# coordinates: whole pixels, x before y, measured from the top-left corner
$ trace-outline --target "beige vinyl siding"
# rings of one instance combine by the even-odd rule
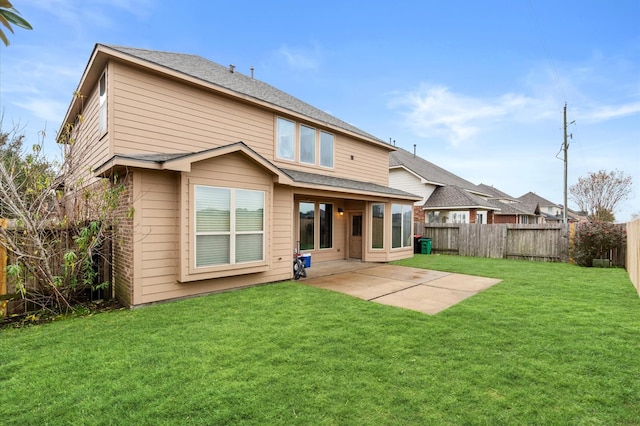
[[[117,124],[113,140],[115,154],[195,152],[240,141],[244,142],[263,157],[281,167],[360,180],[364,180],[384,185],[388,185],[388,149],[364,142],[313,123],[303,123],[334,135],[334,169],[275,159],[275,121],[279,114],[216,94],[193,86],[133,69],[114,63],[110,67],[115,85],[112,106],[113,115]]]
[[[81,176],[85,178],[85,183],[91,183],[91,171],[108,160],[110,154],[109,147],[110,134],[108,132],[100,138],[99,131],[99,89],[97,84],[89,94],[84,94],[83,107],[82,111],[80,112],[81,118],[78,119],[73,132],[73,146],[66,146],[65,150],[72,149],[73,153],[73,163],[72,170],[73,176],[68,177],[70,182],[76,182]],[[107,96],[109,96],[109,82],[107,82]],[[110,106],[108,99],[106,107]]]
[[[241,154],[235,153],[194,164],[191,173],[186,173],[182,176],[167,172],[139,171],[141,199],[137,235],[141,261],[141,266],[136,284],[141,289],[134,301],[135,305],[279,280],[290,279],[291,273],[292,238],[290,223],[293,208],[291,189],[284,187],[273,189],[272,175]],[[179,282],[180,273],[189,275],[188,267],[191,237],[189,214],[189,183],[193,181],[216,186],[265,190],[265,252],[268,269],[264,272],[227,276],[214,279],[198,279],[186,282]],[[241,268],[236,272],[231,270],[230,274],[243,273]],[[179,218],[181,209],[185,218]]]
[[[267,158],[272,158],[274,134],[273,114],[189,85],[114,64],[112,68],[116,87],[113,104],[114,117],[118,124],[114,141],[115,153],[195,152],[235,142],[242,141]]]
[[[423,199],[414,203],[414,205],[422,205],[426,201],[433,191],[433,186],[422,183],[420,178],[404,169],[397,168],[389,170],[389,186],[398,189],[414,194],[425,197]]]

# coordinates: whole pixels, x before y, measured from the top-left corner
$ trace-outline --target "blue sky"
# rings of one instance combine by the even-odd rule
[[[415,143],[418,155],[477,184],[486,183],[517,197],[531,191],[556,203],[563,204],[563,164],[560,151],[563,138],[562,106],[567,102],[569,127],[569,186],[590,172],[620,170],[634,179],[633,197],[622,204],[616,214],[618,221],[630,220],[632,214],[640,214],[640,2],[636,0],[601,1],[597,0],[409,1],[381,2],[348,0],[315,2],[293,1],[193,1],[173,2],[156,0],[13,0],[14,5],[35,29],[31,32],[16,28],[8,48],[0,47],[0,107],[4,113],[3,129],[19,122],[30,141],[38,141],[38,132],[46,128],[47,144],[51,146],[95,42],[195,54],[224,65],[235,64],[237,71],[249,74],[253,65],[256,77],[385,140],[396,140],[396,145],[412,151]]]

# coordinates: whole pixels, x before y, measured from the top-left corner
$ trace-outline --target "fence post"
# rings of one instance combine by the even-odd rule
[[[7,293],[6,271],[7,261],[7,256],[6,247],[2,244],[0,244],[0,296],[6,295]],[[0,318],[4,318],[6,316],[8,300],[0,300]],[[0,218],[0,228],[6,228],[7,224],[7,220],[3,218]]]

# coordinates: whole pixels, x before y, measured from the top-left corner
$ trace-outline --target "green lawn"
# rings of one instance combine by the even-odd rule
[[[433,317],[290,282],[280,283],[131,310],[117,311],[21,329],[0,329],[0,424],[34,425],[49,424],[340,424],[545,424],[640,424],[640,300],[623,269],[584,269],[570,265],[457,257],[420,255],[399,264],[501,278],[503,282]]]

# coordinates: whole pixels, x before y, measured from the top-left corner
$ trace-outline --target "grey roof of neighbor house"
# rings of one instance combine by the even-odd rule
[[[456,186],[472,192],[484,195],[488,195],[474,184],[412,153],[401,148],[399,148],[389,154],[389,168],[402,167],[403,166],[430,183],[440,186]]]
[[[492,198],[503,200],[510,200],[514,201],[518,200],[514,197],[498,189],[493,186],[480,183],[482,184],[477,185],[480,190],[487,194]]]
[[[501,208],[493,203],[471,193],[465,189],[453,185],[437,187],[423,206],[424,209],[431,210],[445,209],[449,210],[457,208],[474,208],[490,210],[500,210]]]
[[[535,206],[528,205],[523,203],[519,200],[504,192],[492,186],[480,183],[478,186],[482,191],[490,195],[490,197],[488,201],[500,208],[501,211],[495,213],[502,215],[536,215]]]
[[[117,51],[170,69],[255,99],[260,100],[313,119],[379,142],[388,145],[388,143],[311,105],[296,98],[270,85],[259,80],[243,74],[237,71],[231,72],[229,68],[216,63],[199,56],[190,54],[166,52],[105,44],[103,46]]]
[[[517,198],[523,203],[529,205],[535,206],[537,203],[540,207],[545,206],[552,206],[561,207],[556,203],[554,203],[532,192],[529,192]]]

